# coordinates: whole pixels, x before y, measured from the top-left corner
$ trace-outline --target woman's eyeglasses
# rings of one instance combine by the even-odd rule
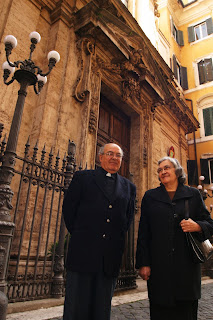
[[[164,171],[162,170],[166,171],[170,170],[172,167],[168,165],[165,166],[161,168],[158,168],[157,172],[158,174],[162,172]]]

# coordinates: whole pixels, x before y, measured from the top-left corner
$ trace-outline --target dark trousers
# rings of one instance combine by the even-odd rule
[[[103,272],[97,273],[83,273],[73,272],[68,270],[66,280],[66,289],[63,320],[110,320],[111,306],[111,302],[114,290],[116,283],[116,278],[109,277],[105,276]]]
[[[198,300],[193,300],[191,301],[177,301],[175,305],[170,307],[154,304],[150,302],[150,319],[153,320],[197,320],[198,302]]]

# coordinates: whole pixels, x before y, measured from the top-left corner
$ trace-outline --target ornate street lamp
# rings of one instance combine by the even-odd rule
[[[197,187],[204,201],[209,197],[209,198],[213,198],[213,186],[210,187],[211,194],[209,194],[207,189],[205,189],[204,184],[205,177],[204,176],[200,176],[199,179],[199,185]],[[210,204],[210,213],[213,209],[213,204]]]
[[[32,56],[37,44],[41,41],[41,37],[39,33],[34,31],[29,36],[31,41],[29,58],[23,61],[19,60],[12,63],[9,59],[13,49],[17,46],[17,39],[11,35],[6,36],[4,40],[6,56],[6,60],[2,66],[4,73],[3,77],[5,85],[10,85],[15,80],[19,82],[20,86],[18,93],[18,97],[9,134],[7,145],[2,161],[2,165],[0,168],[0,264],[1,268],[0,279],[0,312],[1,320],[5,320],[7,307],[6,300],[6,289],[7,285],[6,281],[6,275],[9,256],[10,247],[13,234],[13,230],[15,226],[11,219],[10,211],[12,208],[11,200],[12,202],[13,192],[10,187],[11,181],[14,174],[14,169],[16,154],[17,143],[20,129],[25,100],[28,86],[34,86],[34,90],[36,94],[39,94],[43,86],[47,81],[47,76],[60,59],[60,54],[56,51],[52,51],[48,52],[49,68],[45,74],[33,61]],[[8,78],[12,76],[10,80]]]
[[[33,31],[35,32],[31,32],[29,36],[31,41],[30,52],[29,59],[25,59],[24,61],[19,60],[14,63],[10,62],[9,57],[12,51],[17,45],[17,40],[14,36],[10,35],[6,36],[4,40],[7,61],[3,63],[2,67],[4,71],[4,83],[7,85],[11,84],[15,79],[21,84],[24,82],[26,83],[26,87],[33,84],[36,95],[39,94],[43,86],[47,81],[47,76],[51,71],[55,65],[60,59],[60,54],[56,51],[50,51],[48,54],[49,65],[48,63],[49,70],[45,73],[33,62],[32,58],[32,54],[36,48],[36,44],[40,42],[41,38],[40,33]],[[8,77],[13,74],[14,74],[11,80],[7,82]],[[15,68],[18,68],[20,65],[20,69],[15,72]]]

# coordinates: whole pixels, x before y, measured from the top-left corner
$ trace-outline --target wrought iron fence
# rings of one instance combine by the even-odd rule
[[[8,291],[7,293],[9,301],[21,301],[47,297],[51,296],[51,288],[55,251],[60,225],[61,211],[61,207],[63,199],[64,175],[66,160],[67,159],[63,158],[61,167],[59,167],[60,158],[58,153],[54,160],[52,150],[51,150],[46,158],[45,146],[43,149],[39,160],[37,159],[38,155],[38,148],[37,143],[34,147],[32,156],[30,156],[30,146],[28,141],[25,146],[24,158],[16,156],[16,167],[14,172],[17,178],[13,180],[12,190],[16,190],[13,199],[13,209],[11,213],[12,219],[16,226],[14,233],[11,249],[7,280],[8,284]]]
[[[59,153],[54,157],[52,149],[47,155],[45,145],[39,154],[37,142],[31,151],[29,139],[25,146],[24,157],[16,156],[16,165],[14,171],[15,176],[12,181],[11,187],[14,192],[12,203],[11,217],[16,227],[14,233],[7,270],[7,294],[9,302],[13,302],[40,299],[51,297],[59,297],[64,295],[64,282],[65,277],[64,264],[69,237],[65,228],[61,212],[64,192],[68,186],[76,169],[81,170],[81,165],[77,168],[75,160],[75,146],[73,142],[69,142],[68,154],[61,159]],[[136,287],[136,275],[134,267],[134,222],[127,235],[126,241],[127,245],[123,258],[122,266],[117,283],[116,290],[128,289]],[[6,138],[2,139],[2,132],[3,128],[0,128],[0,163],[4,153],[6,142]]]

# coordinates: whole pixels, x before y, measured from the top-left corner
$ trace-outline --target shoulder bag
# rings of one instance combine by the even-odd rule
[[[213,254],[213,247],[211,243],[208,239],[204,241],[200,241],[196,236],[196,233],[192,232],[185,232],[188,246],[189,247],[193,262],[198,263],[203,263],[209,259]],[[185,218],[186,220],[189,219],[189,202],[187,198],[185,201]]]

